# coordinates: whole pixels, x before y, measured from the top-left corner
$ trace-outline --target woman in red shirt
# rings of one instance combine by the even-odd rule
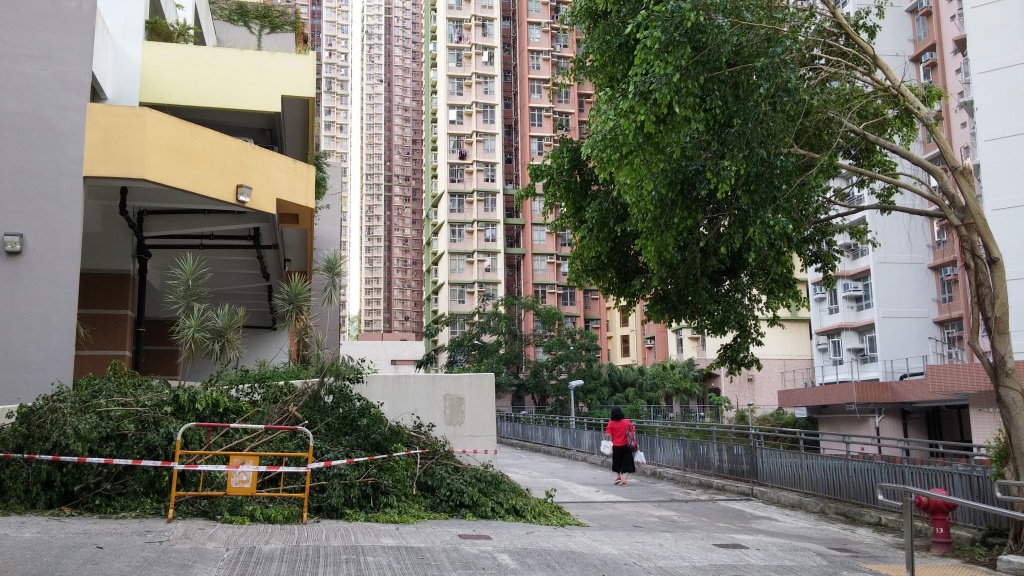
[[[631,421],[625,418],[621,408],[613,407],[611,414],[611,418],[606,427],[605,437],[611,439],[613,447],[612,452],[612,469],[616,474],[615,484],[627,485],[628,474],[635,472],[635,466],[633,458],[633,450],[627,438],[630,432],[635,439],[635,428]]]

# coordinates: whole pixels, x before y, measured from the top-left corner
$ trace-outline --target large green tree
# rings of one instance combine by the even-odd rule
[[[939,88],[902,76],[873,46],[884,18],[883,3],[849,16],[832,0],[785,2],[770,0],[576,0],[567,17],[586,37],[571,80],[592,82],[596,93],[588,138],[582,142],[563,139],[544,164],[530,168],[531,181],[542,185],[546,208],[558,210],[554,225],[569,229],[576,238],[570,274],[631,305],[645,299],[652,320],[684,320],[703,333],[729,338],[716,361],[731,373],[760,364],[751,350],[763,342],[762,317],[772,326],[780,324],[777,311],[805,303],[793,274],[793,253],[822,272],[829,284],[842,254],[837,241],[844,235],[867,242],[869,232],[850,217],[869,210],[910,213],[946,224],[959,241],[970,294],[968,344],[994,386],[1012,456],[1011,474],[1024,479],[1024,397],[1012,354],[1005,263],[980,203],[972,167],[950,143],[942,129],[941,101],[948,96]],[[937,160],[928,161],[915,145],[923,133],[938,146]],[[848,202],[849,194],[868,191],[873,201],[864,205]]]
[[[575,379],[592,380],[598,373],[600,350],[596,335],[588,329],[567,325],[562,312],[556,307],[543,304],[536,298],[525,298],[510,295],[497,299],[483,299],[470,315],[448,315],[428,330],[426,336],[430,337],[447,328],[458,327],[458,334],[450,338],[448,342],[428,352],[417,364],[417,369],[428,369],[438,362],[445,373],[493,373],[498,395],[511,394],[515,400],[530,395],[536,404],[545,405],[568,394],[567,383]],[[524,321],[528,313],[534,318],[533,326],[525,326]]]

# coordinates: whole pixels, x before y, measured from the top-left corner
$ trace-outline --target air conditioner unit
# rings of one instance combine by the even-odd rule
[[[484,22],[484,18],[481,16],[474,16],[474,21],[480,23]]]
[[[926,9],[931,8],[932,5],[931,0],[919,0],[917,4],[917,11],[920,12]]]
[[[591,295],[591,299],[597,300],[600,297],[598,292],[593,292]]]
[[[429,211],[429,217],[431,221],[436,221],[437,219],[437,209],[433,209]]]
[[[543,23],[542,24],[542,30],[549,30],[550,28],[550,23],[546,22],[545,22]]]
[[[469,293],[473,293],[477,291],[475,284],[470,284],[466,286],[466,292]]]
[[[554,285],[549,285],[546,289],[547,294],[548,293],[557,293],[558,291],[557,287]]]
[[[556,257],[554,256],[549,256],[546,261],[548,263],[555,263],[556,261]]]
[[[944,267],[940,269],[940,277],[943,278],[958,277],[958,268],[955,266],[950,266],[948,267]]]
[[[935,51],[924,52],[921,56],[921,63],[923,64],[935,61],[937,56]]]
[[[437,310],[439,305],[439,301],[438,297],[432,297],[431,300],[431,309],[433,310]]]
[[[431,268],[431,277],[434,278],[439,278],[439,270],[437,266]]]
[[[822,299],[827,297],[828,291],[827,287],[822,285],[813,285],[812,288],[812,294],[813,298],[818,299]]]
[[[695,339],[699,339],[704,337],[704,334],[700,331],[696,329],[691,328],[688,335],[688,338]]]
[[[851,342],[846,345],[846,349],[849,350],[863,350],[865,345],[861,342]]]
[[[543,138],[544,145],[545,144],[552,144],[553,142],[553,138],[549,136]],[[550,113],[545,114],[548,115],[550,115]]]
[[[853,294],[858,295],[863,292],[863,287],[862,283],[858,282],[846,282],[841,285],[843,295]]]
[[[816,340],[816,347],[819,349],[827,349],[829,346],[829,341],[828,337],[824,336],[818,336]]]

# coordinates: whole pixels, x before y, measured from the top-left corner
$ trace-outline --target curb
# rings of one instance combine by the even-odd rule
[[[653,465],[637,467],[637,474],[668,480],[674,483],[748,497],[764,502],[826,516],[846,519],[869,525],[881,527],[901,532],[903,528],[902,515],[898,513],[834,501],[823,498],[771,487],[761,486]],[[516,448],[606,467],[611,465],[611,457],[499,437],[497,443]],[[950,530],[954,546],[972,545],[980,541],[980,532],[974,529],[954,526]],[[932,531],[926,519],[915,516],[915,545],[926,547]]]

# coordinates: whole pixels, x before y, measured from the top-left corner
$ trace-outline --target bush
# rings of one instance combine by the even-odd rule
[[[465,466],[449,453],[450,446],[432,435],[431,426],[420,422],[408,427],[388,421],[377,405],[353,392],[352,385],[363,381],[366,369],[358,363],[333,363],[317,374],[296,366],[225,370],[196,386],[179,386],[139,376],[115,361],[103,378],[89,376],[18,408],[16,421],[0,428],[0,452],[173,460],[173,438],[185,422],[235,422],[307,426],[313,433],[315,458],[328,460],[396,452],[416,448],[430,450],[420,455],[327,468],[313,472],[310,496],[310,514],[324,518],[362,520],[409,521],[440,517],[495,519],[562,525],[576,523],[569,514],[553,503],[533,497],[506,476],[490,468]],[[0,461],[0,511],[14,512],[55,510],[118,515],[165,515],[171,480],[170,469],[45,462],[9,459]],[[183,499],[176,504],[175,516],[195,516],[234,522],[293,522],[301,518],[298,504],[280,499],[235,497]],[[259,442],[259,451],[306,452],[304,435],[260,433],[245,441],[250,445]],[[202,447],[204,429],[188,428],[182,447]],[[198,489],[199,473],[181,473],[179,489]],[[258,488],[277,487],[281,478],[261,473]],[[223,480],[223,472],[205,472],[206,489]],[[295,385],[292,380],[312,380],[308,384]],[[302,475],[287,475],[284,481],[294,480]]]

